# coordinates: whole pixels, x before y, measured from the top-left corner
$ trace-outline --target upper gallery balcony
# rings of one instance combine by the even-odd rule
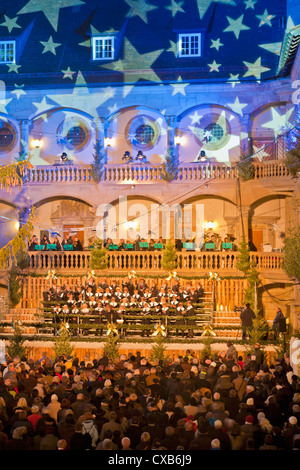
[[[52,165],[35,166],[28,170],[28,183],[33,184],[74,183],[92,183],[93,181],[91,166],[82,164],[63,164],[58,166]],[[140,183],[144,184],[162,182],[162,164],[136,164],[106,164],[104,168],[102,182],[111,184],[134,183]],[[188,163],[180,165],[178,174],[174,182],[178,183],[182,182],[186,183],[212,180],[231,181],[236,180],[239,175],[238,168],[229,166],[224,163],[214,162],[216,163]],[[273,160],[271,161],[254,163],[255,171],[254,180],[261,180],[277,178],[284,178],[291,179],[291,176],[283,161],[279,160]]]

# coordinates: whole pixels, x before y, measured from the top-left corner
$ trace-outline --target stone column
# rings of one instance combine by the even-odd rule
[[[105,159],[105,163],[107,163],[107,152],[105,146],[105,140],[107,128],[106,126],[107,126],[105,118],[101,117],[95,117],[93,120],[95,128],[95,135],[96,139],[95,140],[95,145],[97,141],[101,142],[101,146],[102,145],[105,152],[106,157]]]
[[[176,158],[179,158],[179,152],[178,145],[175,145],[175,133],[177,125],[177,116],[173,115],[169,115],[171,116],[166,116],[166,120],[168,128],[167,127],[168,131],[167,148],[173,147],[175,152]]]
[[[240,136],[240,146],[244,154],[248,154],[248,152],[251,152],[249,134],[249,129],[250,115],[248,114],[244,114],[244,115],[239,117],[240,125],[241,125]]]
[[[18,121],[19,125],[20,139],[20,145],[19,149],[20,153],[21,153],[28,156],[29,152],[29,131],[31,123],[32,122],[28,119],[19,119]]]

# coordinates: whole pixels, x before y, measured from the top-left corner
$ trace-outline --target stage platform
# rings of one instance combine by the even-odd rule
[[[165,342],[165,358],[169,357],[173,360],[179,356],[185,356],[189,349],[195,356],[199,358],[206,343],[195,339],[184,342],[183,339],[176,342]],[[72,355],[78,357],[80,361],[84,360],[88,357],[90,361],[102,357],[105,343],[104,341],[78,341],[71,342],[73,349]],[[119,354],[124,354],[127,356],[134,355],[139,351],[142,357],[150,358],[153,346],[155,343],[151,338],[148,343],[144,341],[124,342],[120,341],[118,346]],[[44,352],[50,357],[54,357],[54,341],[26,341],[22,344],[27,350],[28,357],[37,360],[42,357]],[[269,364],[276,358],[278,354],[274,345],[267,345],[262,347],[267,361]],[[226,342],[212,342],[211,349],[213,353],[225,353],[227,346]],[[249,350],[249,345],[237,344],[233,342],[239,354],[244,359]],[[9,344],[9,338],[4,339],[5,344]]]

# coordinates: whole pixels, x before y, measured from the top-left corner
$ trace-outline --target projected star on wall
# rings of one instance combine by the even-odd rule
[[[208,64],[208,65],[210,68],[209,72],[213,72],[214,71],[219,72],[219,66],[220,68],[221,64],[216,63],[215,59],[211,64]]]
[[[164,50],[162,49],[157,50],[144,54],[140,54],[130,42],[126,37],[124,43],[124,59],[120,59],[117,61],[110,62],[105,64],[99,64],[100,67],[117,71],[130,71],[131,73],[129,77],[124,72],[124,81],[132,81],[132,73],[136,73],[133,71],[137,71],[138,79],[144,79],[152,81],[160,81],[160,79],[152,68],[152,65]],[[115,68],[117,63],[119,68]]]
[[[235,86],[235,85],[240,83],[239,79],[238,81],[239,74],[233,75],[235,74],[230,73],[230,79],[229,77],[228,82],[230,82],[233,89]]]
[[[253,63],[252,63],[244,61],[243,62],[246,66],[248,69],[248,70],[244,75],[244,77],[253,76],[259,80],[260,80],[261,76],[261,74],[269,70],[270,70],[270,68],[262,66],[261,63],[261,57],[260,57]]]
[[[198,10],[200,18],[201,19],[203,19],[204,16],[211,5],[213,3],[224,4],[234,6],[236,6],[236,3],[232,0],[196,0],[197,2]]]
[[[8,28],[8,32],[11,33],[12,29],[15,28],[21,28],[21,26],[17,24],[17,21],[18,17],[17,17],[11,19],[5,15],[4,16],[5,20],[4,22],[0,24],[0,26],[6,27]]]
[[[277,15],[272,15],[268,13],[267,9],[265,9],[264,13],[261,15],[254,15],[260,20],[259,27],[260,27],[264,25],[268,25],[268,26],[272,27],[271,19],[272,20]]]
[[[11,95],[12,94],[16,95],[17,99],[19,100],[19,99],[22,95],[26,95],[26,93],[23,89],[24,87],[24,83],[23,85],[19,85],[15,84],[15,90],[11,91]]]
[[[4,114],[7,114],[6,106],[12,101],[12,98],[8,99],[1,99],[0,102],[0,112]]]
[[[57,31],[59,18],[60,9],[80,5],[86,5],[82,0],[61,0],[57,1],[43,0],[30,0],[18,13],[18,15],[22,14],[33,13],[41,11],[44,13],[47,19],[52,26],[55,31]]]
[[[270,157],[270,154],[265,151],[264,149],[264,145],[260,146],[262,147],[258,147],[254,145],[253,146],[254,156],[261,162],[266,157]]]
[[[179,12],[184,12],[184,10],[182,7],[182,6],[184,3],[184,1],[176,2],[175,0],[171,0],[171,4],[167,6],[164,7],[172,12],[172,17],[176,17],[174,16]]]
[[[257,2],[257,0],[246,0],[244,1],[245,7],[246,10],[250,8],[253,9],[255,9],[255,5]]]
[[[31,103],[37,108],[36,115],[39,115],[39,118],[42,118],[46,123],[47,121],[47,111],[48,111],[52,108],[47,104],[46,97],[43,97],[42,101],[40,103],[36,102]]]
[[[224,44],[220,42],[220,38],[219,38],[216,40],[211,39],[212,44],[211,44],[210,48],[215,48],[218,52],[219,50],[219,48],[224,45]]]
[[[293,107],[285,113],[281,114],[273,107],[271,109],[272,119],[269,121],[261,125],[263,127],[274,130],[273,131],[276,138],[279,134],[280,134],[288,130],[288,128],[291,124],[289,120],[294,110],[294,107]]]
[[[260,44],[257,46],[260,47],[272,53],[280,56],[282,46],[282,42],[276,42],[272,43]]]
[[[200,122],[200,118],[201,120],[202,116],[198,114],[197,109],[194,114],[189,116],[191,120],[191,125],[198,123],[199,124]]]
[[[18,69],[23,66],[15,64],[6,64],[9,68],[8,72],[11,73],[9,72],[13,72],[18,73]]]
[[[181,76],[179,76],[176,84],[171,84],[171,85],[173,88],[172,96],[173,96],[179,93],[185,96],[186,95],[185,88],[187,85],[188,87],[188,83],[182,83],[182,80]]]
[[[243,108],[247,107],[249,105],[246,103],[240,103],[239,99],[237,96],[234,102],[235,103],[227,103],[227,107],[228,106],[236,113],[243,116]]]
[[[60,44],[62,43],[55,43],[53,40],[52,36],[50,36],[48,40],[49,41],[39,41],[44,47],[42,54],[49,52],[50,52],[55,55],[56,55],[56,48],[62,45]]]
[[[226,16],[227,19],[229,23],[229,26],[222,31],[225,32],[233,32],[237,40],[238,39],[239,39],[240,32],[243,31],[248,30],[251,28],[243,23],[244,14],[243,16],[242,14],[239,18],[235,19],[228,16]]]
[[[73,75],[77,72],[71,71],[70,67],[69,66],[66,70],[62,70],[60,71],[64,74],[63,79],[68,78],[73,79]]]
[[[170,46],[167,50],[167,52],[171,52],[173,53],[176,58],[177,56],[178,51],[177,48],[177,43],[173,41],[169,40]]]
[[[155,5],[148,4],[148,2],[144,0],[124,0],[130,7],[131,8],[127,15],[126,14],[127,17],[138,16],[146,23],[148,23],[147,14],[149,12],[153,10],[159,8]]]

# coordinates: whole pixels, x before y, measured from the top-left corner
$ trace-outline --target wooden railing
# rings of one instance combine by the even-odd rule
[[[40,166],[35,166],[28,170],[27,178],[29,183],[44,184],[72,182],[81,183],[93,182],[92,174],[90,165],[76,164],[55,166],[46,165]],[[104,170],[102,182],[116,183],[126,181],[131,182],[142,183],[162,181],[162,165],[156,164],[106,164]],[[180,165],[176,182],[187,181],[191,182],[195,181],[216,179],[219,180],[232,180],[237,178],[238,174],[238,168],[233,166],[228,166],[224,163],[214,163],[210,164],[206,163],[188,163]],[[264,162],[258,162],[254,163],[255,171],[255,180],[264,178],[285,177],[290,176],[289,172],[282,161],[278,160]]]
[[[238,252],[198,252],[179,252],[177,255],[177,270],[181,272],[198,273],[207,273],[212,270],[227,273],[238,274],[237,263]],[[53,269],[59,271],[78,271],[83,272],[90,268],[90,251],[68,252],[41,251],[39,252],[29,252],[29,259],[30,263],[29,270],[48,270]],[[112,252],[108,251],[108,271],[124,271],[136,270],[162,272],[162,253],[158,251],[120,251]],[[279,252],[265,253],[251,252],[251,260],[257,268],[259,270],[281,271],[283,254]]]

